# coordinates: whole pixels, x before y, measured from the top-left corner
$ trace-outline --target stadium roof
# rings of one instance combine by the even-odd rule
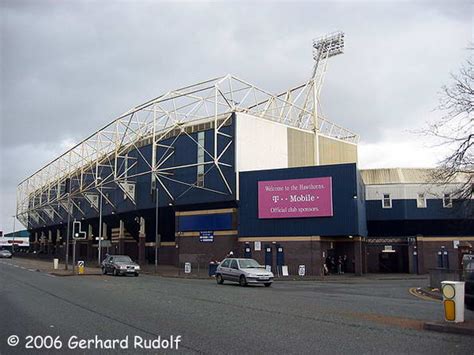
[[[440,181],[436,178],[439,176],[439,169],[429,168],[380,168],[376,169],[368,169],[360,171],[364,182],[367,185],[398,184],[424,184],[429,183],[434,184],[447,183],[444,181]],[[468,181],[468,177],[467,174],[458,173],[454,175],[452,179],[450,179],[449,184],[462,184]]]
[[[274,95],[232,75],[229,74],[167,92],[127,111],[21,182],[18,187],[17,196],[17,216],[36,209],[40,210],[62,200],[64,196],[60,196],[52,200],[42,201],[43,194],[49,195],[58,186],[65,183],[66,179],[81,171],[85,171],[106,163],[112,166],[111,156],[120,157],[131,149],[137,148],[144,139],[151,138],[155,145],[174,129],[181,129],[190,122],[215,119],[214,129],[219,130],[219,124],[234,112],[242,112],[290,126],[309,131],[314,131],[316,123],[320,135],[336,138],[356,145],[360,136],[319,116],[315,119],[314,99],[319,90],[314,78],[282,93]],[[81,193],[106,182],[97,182],[97,169],[94,170],[95,185],[81,187]],[[37,196],[40,203],[33,208],[29,205],[31,198]],[[158,168],[153,162],[149,168],[156,173]]]

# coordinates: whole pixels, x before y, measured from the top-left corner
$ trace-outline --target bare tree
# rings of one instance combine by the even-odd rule
[[[443,86],[438,108],[443,114],[438,120],[429,124],[428,128],[426,133],[437,138],[441,145],[445,146],[447,150],[447,154],[441,161],[439,165],[439,169],[434,169],[433,178],[434,181],[448,184],[460,182],[459,187],[453,194],[453,198],[471,201],[474,189],[474,119],[473,115],[474,109],[474,86],[473,82],[474,76],[472,59],[468,59],[456,74],[451,74],[452,82],[448,85]],[[468,49],[472,51],[473,47]]]

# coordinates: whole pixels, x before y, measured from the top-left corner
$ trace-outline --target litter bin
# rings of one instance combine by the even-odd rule
[[[217,267],[220,264],[217,262],[211,261],[209,264],[209,270],[208,274],[210,278],[211,277],[215,275]]]

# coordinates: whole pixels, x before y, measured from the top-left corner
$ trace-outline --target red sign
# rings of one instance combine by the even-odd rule
[[[258,206],[260,219],[271,218],[291,218],[314,217],[324,217],[333,216],[332,191],[332,177],[322,177],[320,178],[294,179],[290,180],[262,181],[258,181]]]

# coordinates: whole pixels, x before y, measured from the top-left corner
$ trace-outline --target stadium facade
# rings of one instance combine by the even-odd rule
[[[19,184],[17,200],[17,217],[30,231],[32,248],[47,254],[65,256],[68,233],[71,240],[74,221],[81,221],[81,240],[76,241],[79,259],[97,260],[100,236],[101,252],[128,254],[143,264],[154,260],[156,250],[160,264],[182,265],[187,262],[205,266],[210,260],[221,260],[230,250],[239,256],[253,257],[279,273],[285,264],[293,275],[304,265],[306,274],[321,275],[324,263],[343,258],[345,272],[425,272],[436,265],[438,252],[447,253],[450,264],[455,266],[459,245],[474,243],[473,207],[458,208],[464,201],[452,200],[450,196],[463,179],[447,185],[430,183],[429,170],[381,169],[360,171],[357,167],[358,135],[320,116],[317,109],[326,57],[318,60],[311,80],[280,94],[274,95],[234,76],[228,75],[171,91],[130,110],[90,136]]]

